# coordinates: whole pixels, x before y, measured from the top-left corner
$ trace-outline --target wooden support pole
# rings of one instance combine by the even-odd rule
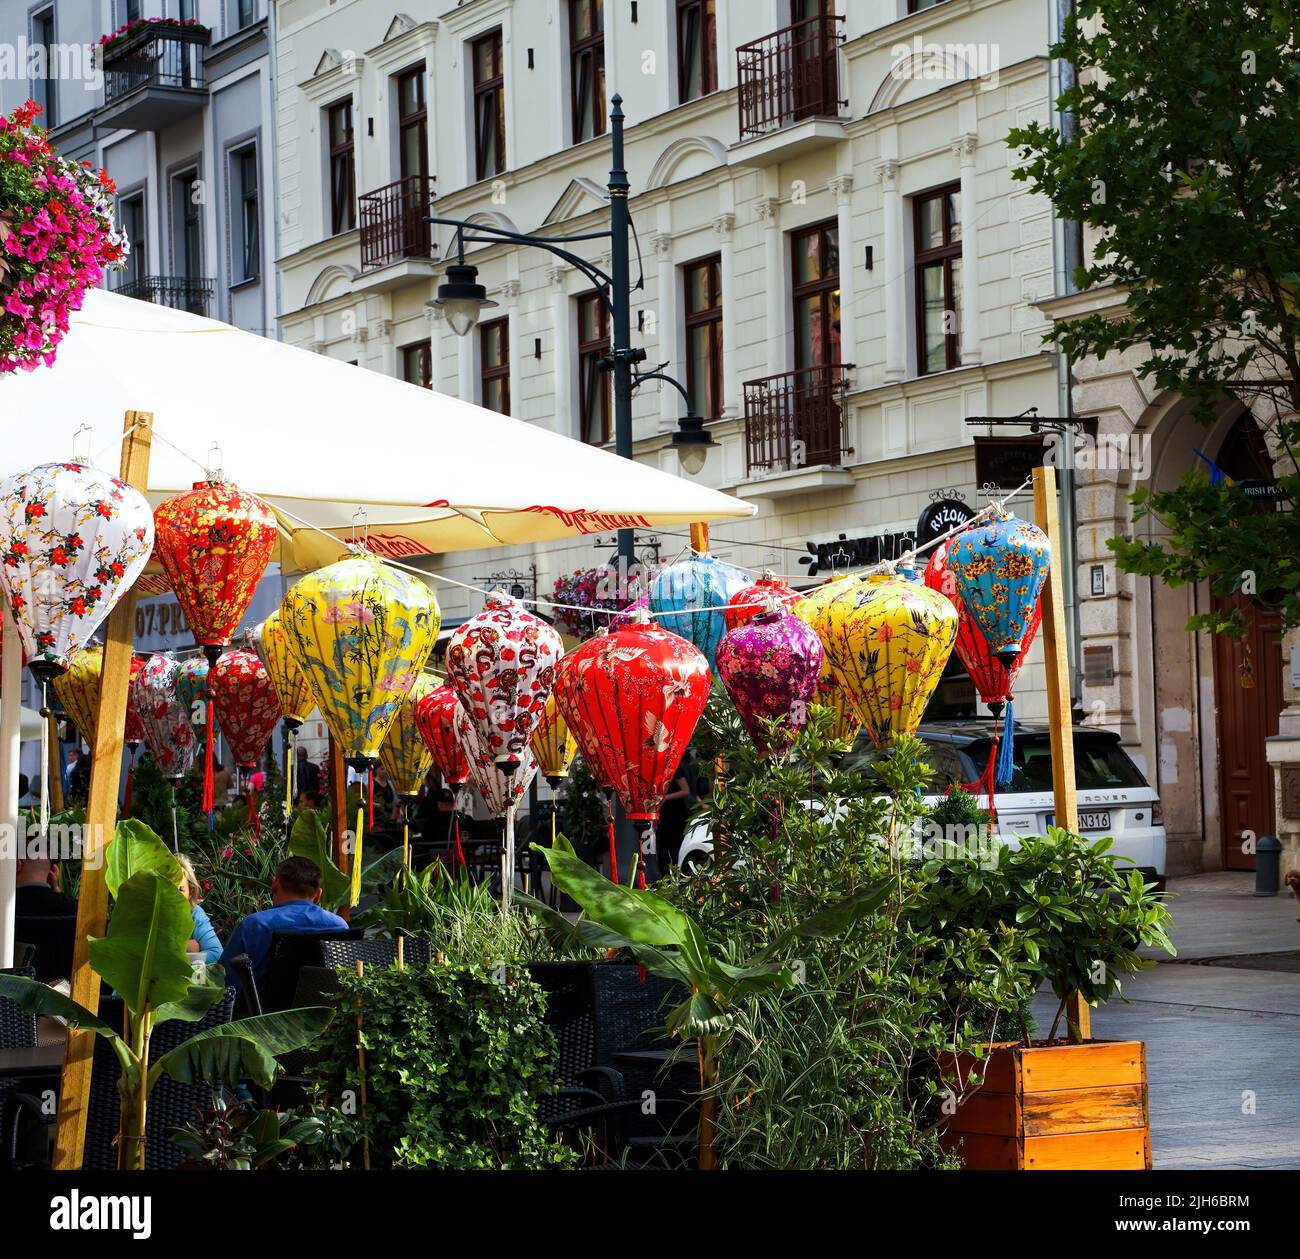
[[[88,937],[105,935],[107,914],[107,889],[104,876],[104,849],[112,837],[116,822],[137,593],[128,588],[107,620],[101,675],[99,712],[93,746],[82,853],[82,865],[72,971],[71,998],[93,1013],[98,1009],[100,978],[89,968]],[[53,1168],[57,1170],[78,1170],[82,1165],[95,1033],[69,1030],[63,1067]],[[120,472],[122,481],[143,493],[147,489],[153,414],[135,411],[125,413]]]
[[[1055,468],[1044,466],[1033,470],[1035,520],[1051,544],[1051,562],[1048,580],[1042,592],[1042,619],[1040,637],[1044,647],[1055,820],[1055,824],[1077,834],[1078,816],[1074,751],[1072,729],[1061,555],[1061,544]],[[1067,997],[1067,1020],[1072,1040],[1087,1041],[1091,1035],[1089,1007],[1079,993]]]
[[[347,844],[349,821],[347,813],[347,775],[341,749],[330,733],[328,747],[328,767],[333,835],[333,861],[346,876],[351,871],[351,856]],[[346,920],[350,920],[350,905],[346,899],[344,903],[336,912]]]
[[[62,772],[60,761],[58,730],[58,722],[52,712],[46,719],[48,726],[48,741],[47,764],[41,771],[47,775],[51,811],[55,813],[61,812],[64,807]]]

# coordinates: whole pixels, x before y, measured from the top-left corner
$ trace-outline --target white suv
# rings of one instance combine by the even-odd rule
[[[1162,885],[1165,877],[1166,839],[1161,805],[1157,794],[1122,747],[1117,734],[1088,727],[1074,727],[1074,754],[1080,830],[1083,835],[1114,837],[1113,853]],[[1050,743],[1046,726],[1016,724],[1012,782],[995,792],[998,841],[1016,847],[1021,836],[1046,834],[1046,828],[1054,822]],[[916,734],[926,744],[926,757],[936,772],[935,786],[941,790],[955,782],[970,786],[977,782],[988,763],[993,721],[967,720],[923,723]],[[706,818],[689,824],[678,858],[686,870],[712,858],[712,842]],[[864,733],[843,760],[844,767],[864,770],[880,754]],[[937,803],[939,794],[926,797],[930,803]],[[987,795],[976,797],[987,808]]]

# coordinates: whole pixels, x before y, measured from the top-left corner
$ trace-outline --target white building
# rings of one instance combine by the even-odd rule
[[[700,476],[761,506],[756,519],[716,531],[713,552],[744,566],[800,576],[805,544],[910,533],[934,492],[954,488],[977,502],[969,416],[1058,415],[1066,404],[1059,360],[1040,345],[1047,321],[1033,303],[1057,293],[1063,241],[1048,204],[1013,181],[1008,128],[1049,114],[1051,6],[1041,0],[944,1],[866,0],[821,11],[815,3],[631,0],[407,0],[401,13],[367,0],[287,0],[277,6],[275,32],[281,329],[290,342],[470,399],[583,440],[610,441],[608,375],[595,371],[609,332],[584,274],[538,248],[477,246],[469,256],[500,308],[462,339],[430,308],[451,233],[419,221],[429,211],[528,233],[575,234],[606,227],[607,96],[622,94],[642,286],[634,294],[635,343],[690,388],[719,443]],[[536,564],[543,594],[557,575],[605,560],[609,537],[590,543],[447,556],[438,569],[464,582]],[[643,387],[634,401],[636,457],[676,470],[669,440],[683,407],[672,388]],[[1032,718],[1045,712],[1037,650],[1022,675],[1020,710]],[[478,609],[477,597],[450,586],[438,592],[452,625]],[[685,549],[685,537],[657,535],[665,561]],[[608,246],[597,240],[582,256],[607,266]],[[848,552],[872,555],[874,540]]]

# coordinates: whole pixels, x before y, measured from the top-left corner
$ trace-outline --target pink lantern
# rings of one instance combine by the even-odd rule
[[[788,750],[795,732],[807,725],[807,709],[819,680],[824,651],[817,635],[809,626],[783,609],[767,611],[725,633],[716,653],[716,670],[755,746],[763,752]],[[772,744],[764,721],[785,720],[785,726],[776,745]]]
[[[198,748],[198,743],[188,710],[177,695],[175,683],[179,667],[175,659],[157,654],[150,657],[131,681],[129,694],[131,706],[139,718],[146,746],[164,777],[174,782],[183,779],[193,764]]]
[[[532,730],[540,721],[554,685],[555,667],[563,653],[563,638],[551,625],[524,609],[518,601],[496,591],[488,600],[483,610],[455,631],[447,648],[447,673],[485,754],[508,776],[522,765],[527,755]]]

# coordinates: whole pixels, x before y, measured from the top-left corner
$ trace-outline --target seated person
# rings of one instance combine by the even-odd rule
[[[187,957],[198,955],[208,964],[216,963],[222,954],[221,942],[205,911],[201,906],[202,889],[190,859],[184,855],[178,855],[177,859],[184,872],[180,887],[190,904],[194,928],[187,945]]]
[[[310,933],[346,930],[349,925],[342,918],[321,908],[321,871],[314,863],[302,857],[290,857],[279,865],[272,880],[271,891],[273,906],[244,918],[234,930],[219,960],[226,969],[226,983],[234,987],[238,981],[229,968],[230,959],[247,953],[257,984],[264,985],[269,965],[272,934],[276,932]]]
[[[60,871],[56,862],[44,857],[31,857],[18,860],[16,874],[16,914],[20,917],[43,917],[55,915],[74,915],[77,910],[77,902],[62,891],[60,885]]]

